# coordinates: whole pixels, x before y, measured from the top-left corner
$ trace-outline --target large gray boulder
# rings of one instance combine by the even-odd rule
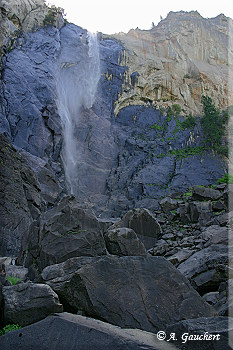
[[[166,197],[162,199],[160,203],[161,206],[163,211],[166,213],[168,213],[172,210],[176,209],[178,206],[178,201],[169,197]]]
[[[153,213],[147,209],[143,208],[139,208],[130,211],[126,213],[120,221],[115,224],[110,228],[114,228],[127,227],[133,229],[136,233],[138,237],[143,243],[147,249],[148,249],[155,245],[156,241],[161,238],[162,232],[160,225],[156,219]]]
[[[193,186],[192,199],[195,200],[218,200],[220,197],[221,199],[222,194],[220,191],[207,187],[199,186],[195,185],[197,186]]]
[[[60,303],[57,294],[52,290],[50,286],[43,284],[36,284],[28,282],[26,283],[20,283],[13,286],[6,286],[2,288],[2,291],[4,299],[4,318],[6,324],[17,324],[24,326],[31,324],[38,321],[55,312],[63,312],[63,307]]]
[[[6,265],[6,274],[10,276],[15,277],[23,281],[27,279],[28,275],[28,268],[22,267],[24,266],[10,265]]]
[[[175,346],[166,342],[160,341],[157,339],[155,334],[136,329],[123,329],[113,325],[105,323],[101,321],[77,315],[66,313],[62,313],[53,315],[39,322],[19,330],[8,333],[0,338],[0,349],[9,350],[15,349],[20,350],[66,350],[70,349],[81,350],[107,350],[111,349],[118,350],[176,350]]]
[[[177,340],[173,342],[179,349],[186,350],[230,350],[233,348],[229,345],[228,340],[229,334],[231,334],[233,330],[233,318],[223,317],[204,317],[202,318],[193,319],[187,320],[183,320],[179,322],[169,326],[166,331],[167,334],[175,333],[175,336]],[[199,337],[199,340],[194,340],[194,337]]]
[[[197,201],[193,201],[191,202],[181,203],[178,208],[177,213],[179,214],[180,220],[184,223],[188,223],[192,222],[193,223],[198,222],[203,226],[204,226],[209,223],[213,215],[211,201],[202,201],[204,202]]]
[[[134,231],[134,230],[127,228],[120,228],[116,229],[112,229],[107,232],[104,236],[106,244],[107,249],[110,254],[121,256],[137,256],[146,255],[147,253],[144,245],[139,239]]]
[[[93,213],[83,204],[78,203],[73,197],[64,197],[56,206],[44,213],[41,217],[40,228],[31,230],[30,234],[24,241],[21,257],[21,261],[25,262],[26,266],[30,266],[33,262],[33,259],[36,259],[37,266],[41,272],[46,266],[62,262],[72,257],[79,256],[96,256],[106,254],[106,247],[102,232],[102,227]]]
[[[217,290],[221,282],[226,281],[228,277],[227,267],[228,265],[228,249],[226,245],[219,244],[215,245],[212,245],[195,253],[184,262],[178,266],[178,270],[185,276],[189,279],[193,287],[199,292],[203,294],[209,291]]]
[[[228,228],[226,227],[222,227],[218,225],[211,225],[203,230],[202,235],[202,237],[206,242],[205,246],[208,246],[212,244],[223,244],[227,245],[228,243]]]
[[[163,329],[171,323],[179,320],[204,316],[213,316],[217,313],[211,306],[204,302],[185,277],[170,263],[161,257],[124,257],[107,256],[103,257],[88,258],[85,264],[85,258],[76,258],[61,264],[46,267],[41,274],[43,281],[51,286],[65,304],[75,311],[79,311],[88,316],[98,318],[121,327],[132,327],[154,332]],[[70,274],[68,266],[71,266]]]

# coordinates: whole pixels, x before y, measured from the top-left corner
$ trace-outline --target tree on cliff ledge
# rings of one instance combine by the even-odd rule
[[[222,145],[222,138],[225,132],[225,125],[228,118],[228,114],[224,111],[220,112],[215,106],[211,98],[207,96],[202,95],[201,101],[203,105],[203,110],[204,114],[202,120],[202,127],[205,138],[205,142],[211,145],[214,150],[227,156],[228,151],[227,147]]]

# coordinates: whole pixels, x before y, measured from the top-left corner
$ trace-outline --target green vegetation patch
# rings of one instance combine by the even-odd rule
[[[195,155],[202,154],[206,149],[207,151],[207,147],[203,146],[198,146],[194,147],[190,147],[179,149],[170,150],[166,155],[166,153],[162,153],[153,155],[153,157],[158,158],[163,158],[167,156],[175,156],[177,160],[186,158],[190,156]]]
[[[193,193],[193,189],[190,189],[190,190],[184,193],[183,196],[184,199],[187,199],[191,197]]]
[[[225,155],[229,154],[228,153],[228,147],[222,144],[222,138],[225,132],[226,128],[226,123],[229,117],[228,112],[223,110],[220,114],[220,110],[215,107],[213,102],[211,98],[207,96],[202,95],[201,101],[203,106],[203,110],[204,114],[202,120],[202,127],[205,138],[205,143],[210,144],[212,149],[218,153]]]
[[[5,334],[10,331],[15,330],[22,328],[22,327],[17,324],[8,324],[10,325],[6,325],[1,331],[0,329],[0,336],[4,335]]]
[[[80,229],[76,231],[74,230],[70,230],[60,235],[65,236],[70,235],[74,235],[78,234],[82,232],[86,232],[88,230],[86,229]]]
[[[55,13],[52,11],[50,11],[45,17],[43,21],[43,24],[46,26],[53,26],[55,24],[56,20]]]
[[[6,278],[8,281],[12,283],[12,285],[14,285],[22,279],[15,277],[8,275],[7,274]]]
[[[180,129],[183,130],[187,129],[187,128],[191,129],[195,129],[194,128],[196,125],[196,118],[194,117],[190,114],[185,120],[186,121],[181,122],[180,125]]]
[[[173,104],[170,108],[170,105],[167,110],[167,115],[168,117],[175,116],[179,116],[182,110],[181,106],[178,104]]]
[[[233,175],[228,173],[226,173],[223,178],[221,178],[217,180],[217,184],[225,183],[229,184],[233,184]]]

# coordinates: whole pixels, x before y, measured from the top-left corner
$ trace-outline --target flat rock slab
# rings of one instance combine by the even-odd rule
[[[233,318],[223,317],[212,317],[208,318],[202,317],[204,318],[200,318],[189,320],[184,320],[177,323],[168,327],[166,331],[167,334],[175,333],[177,340],[173,342],[179,349],[186,350],[230,350],[233,348],[228,345],[228,338],[229,334],[233,332]],[[194,340],[194,337],[200,337],[199,340]]]
[[[135,329],[124,329],[93,319],[67,313],[53,315],[45,319],[30,326],[8,333],[0,338],[0,349],[9,350],[15,349],[20,350],[75,350],[107,350],[111,349],[118,350],[173,350],[178,349],[172,344],[157,340],[156,335],[151,333]]]
[[[63,312],[63,307],[60,303],[57,294],[52,290],[50,286],[43,284],[36,284],[28,282],[26,283],[22,283],[11,286],[2,287],[2,289],[4,300],[4,316],[6,324],[19,324],[22,326],[28,325],[38,321],[46,317],[50,314],[56,312]]]
[[[169,324],[184,319],[216,315],[216,311],[211,306],[204,302],[197,292],[192,288],[188,280],[170,263],[165,258],[159,257],[125,257],[108,256],[90,258],[85,262],[84,257],[76,263],[73,257],[71,267],[74,272],[70,274],[65,265],[69,262],[48,267],[42,272],[42,277],[45,283],[48,283],[64,303],[75,311],[82,311],[85,315],[103,320],[121,327],[128,327],[141,329],[154,332],[166,328]],[[75,272],[73,265],[79,266]],[[65,275],[62,271],[67,271]]]

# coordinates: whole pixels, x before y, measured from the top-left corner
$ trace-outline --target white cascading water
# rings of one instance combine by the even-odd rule
[[[63,134],[63,140],[62,159],[64,167],[67,184],[70,190],[71,194],[77,195],[79,179],[77,177],[78,167],[82,160],[82,155],[79,149],[76,134],[77,133],[82,109],[90,109],[94,104],[97,87],[100,77],[100,67],[99,48],[97,36],[98,35],[88,32],[88,34],[79,38],[79,51],[77,51],[77,57],[71,59],[72,62],[67,62],[67,52],[61,53],[59,60],[59,70],[57,73],[57,106],[59,114],[61,118]],[[72,57],[75,53],[75,46],[72,49]],[[84,46],[80,54],[80,45]]]

